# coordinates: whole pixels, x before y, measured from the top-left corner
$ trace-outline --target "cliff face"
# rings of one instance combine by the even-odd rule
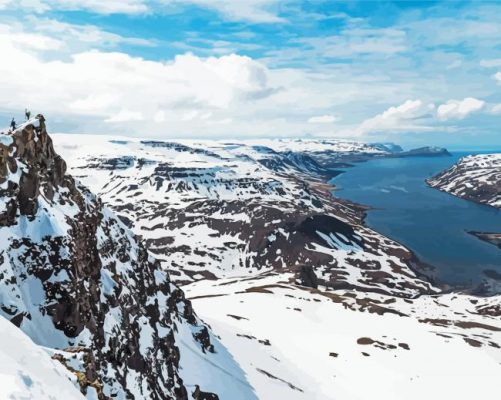
[[[182,291],[171,283],[169,277],[123,224],[93,194],[67,174],[65,161],[55,152],[41,115],[9,134],[1,134],[0,149],[0,314],[22,329],[39,345],[54,349],[53,357],[63,363],[78,379],[81,391],[99,398],[134,399],[186,399],[190,395],[179,372],[180,360],[179,340],[198,353],[200,357],[207,357],[214,353],[213,339],[208,330],[197,318]]]

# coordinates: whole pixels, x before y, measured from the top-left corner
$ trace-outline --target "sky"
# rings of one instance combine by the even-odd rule
[[[241,139],[252,138],[339,138],[372,142],[391,141],[405,146],[438,145],[454,148],[501,148],[501,1],[471,1],[205,0],[0,0],[0,126],[8,125],[13,115],[20,121],[25,108],[45,115],[52,131],[64,132],[131,135],[140,137]]]

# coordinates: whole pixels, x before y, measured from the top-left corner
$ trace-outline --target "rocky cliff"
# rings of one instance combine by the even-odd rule
[[[209,362],[232,364],[222,347],[195,315],[190,303],[179,288],[172,284],[168,275],[148,253],[121,221],[86,188],[66,173],[66,162],[55,152],[43,118],[40,114],[13,132],[1,134],[0,149],[0,314],[28,334],[35,343],[51,349],[53,358],[59,361],[76,377],[80,390],[90,398],[109,399],[190,399],[195,384],[200,384],[202,390],[207,390],[204,383],[218,374]],[[187,348],[186,360],[193,360],[191,365],[183,362],[182,348]]]

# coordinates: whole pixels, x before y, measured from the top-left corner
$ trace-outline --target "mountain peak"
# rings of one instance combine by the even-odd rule
[[[66,172],[66,163],[55,151],[51,139],[46,130],[45,119],[41,114],[29,120],[11,132],[0,134],[3,138],[0,142],[0,182],[2,186],[7,182],[6,187],[2,194],[10,199],[6,212],[0,214],[0,226],[13,224],[13,216],[18,209],[20,214],[33,217],[37,212],[39,203],[38,198],[41,193],[48,202],[53,202],[56,191],[63,183]]]

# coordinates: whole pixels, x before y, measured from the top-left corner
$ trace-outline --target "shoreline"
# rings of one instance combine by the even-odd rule
[[[458,292],[481,297],[496,295],[496,294],[487,293],[483,283],[487,278],[491,277],[486,273],[481,277],[482,281],[477,283],[470,283],[466,282],[453,284],[442,281],[436,276],[437,267],[420,259],[416,251],[401,242],[397,239],[382,233],[367,223],[367,217],[369,211],[380,210],[384,208],[371,206],[355,202],[349,199],[337,197],[335,193],[341,189],[333,182],[328,184],[332,187],[332,197],[346,203],[360,211],[362,216],[361,220],[364,226],[397,243],[408,251],[412,255],[410,259],[405,261],[416,275],[441,290],[443,294],[454,292]],[[374,157],[362,160],[358,160],[348,167],[356,167],[358,163],[363,163],[372,159],[393,158],[399,157]],[[433,189],[437,189],[454,197],[454,195],[439,188],[431,186],[428,182],[429,177],[425,182],[427,186]],[[474,202],[477,204],[500,210],[498,208],[484,203]],[[332,180],[341,174],[349,171],[343,170],[330,179]],[[500,237],[498,246],[501,250],[501,233]],[[424,157],[422,156],[412,156],[415,157]],[[493,234],[487,233],[481,232],[484,234]],[[451,156],[450,152],[447,156]]]

